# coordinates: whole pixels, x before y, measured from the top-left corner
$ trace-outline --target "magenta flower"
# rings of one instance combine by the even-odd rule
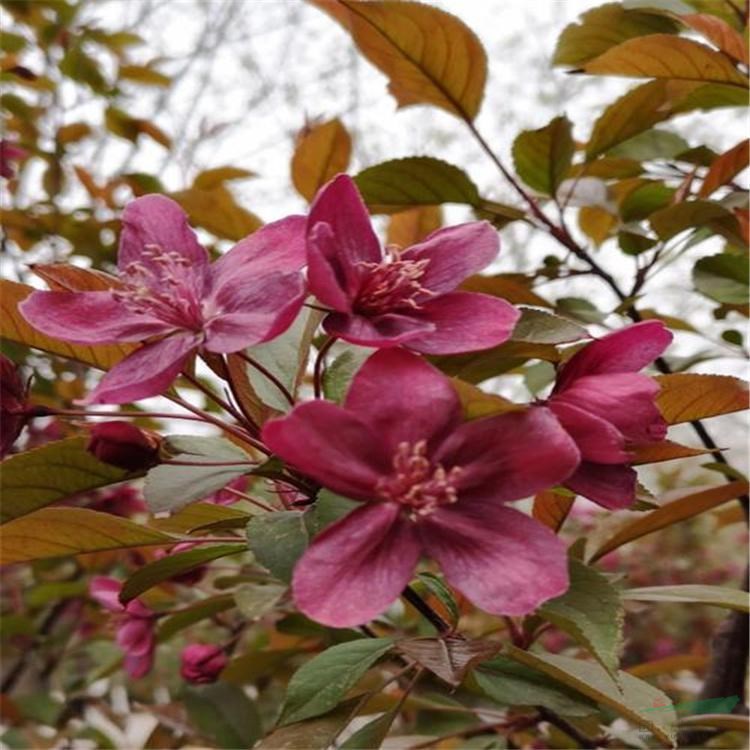
[[[227,656],[222,648],[206,644],[190,644],[181,651],[181,663],[180,674],[187,682],[195,684],[214,683],[228,662]]]
[[[124,403],[159,394],[168,388],[192,354],[201,349],[218,353],[233,352],[275,337],[291,324],[302,304],[306,288],[300,270],[305,261],[303,216],[291,216],[266,226],[243,240],[211,265],[206,250],[199,244],[183,210],[169,198],[151,194],[135,200],[125,208],[118,257],[121,285],[110,291],[74,292],[33,292],[20,306],[22,314],[35,328],[52,337],[84,345],[151,340],[115,366],[86,399],[87,403]]]
[[[131,471],[144,470],[154,465],[158,459],[160,439],[152,433],[147,432],[128,422],[120,420],[113,420],[97,423],[90,430],[90,436],[86,449],[101,461]]]
[[[136,599],[130,601],[126,606],[119,601],[122,583],[112,578],[97,576],[89,582],[89,595],[107,610],[117,615],[117,630],[116,641],[124,653],[124,667],[127,674],[135,680],[144,676],[152,669],[156,644],[155,635],[156,613]]]
[[[21,376],[19,366],[0,353],[0,458],[4,457],[11,449],[33,412],[27,401],[27,395],[28,388]]]
[[[16,168],[16,162],[20,161],[28,156],[28,151],[21,147],[6,139],[0,139],[0,176],[9,179],[15,178]]]
[[[398,349],[380,351],[368,359],[354,379],[343,407],[320,399],[297,406],[285,417],[266,422],[262,436],[267,445],[289,464],[330,489],[364,504],[317,536],[295,567],[292,590],[298,609],[321,623],[341,627],[362,624],[387,609],[409,582],[422,553],[438,561],[448,581],[484,610],[496,614],[520,615],[532,611],[538,604],[567,590],[568,582],[565,546],[550,529],[505,504],[565,480],[577,466],[579,455],[574,443],[548,411],[538,409],[509,413],[463,423],[460,402],[448,378],[415,355]]]
[[[561,368],[547,405],[576,443],[583,458],[577,470],[564,484],[573,491],[607,508],[624,508],[634,503],[637,479],[636,472],[628,465],[631,458],[627,445],[634,443],[657,442],[666,436],[667,426],[655,404],[659,386],[653,379],[637,372],[658,357],[672,341],[672,335],[660,321],[645,321],[607,335],[585,346]]]
[[[340,174],[320,190],[311,207],[307,225],[308,277],[310,288],[320,302],[333,310],[325,318],[323,324],[328,333],[354,343],[377,347],[403,346],[422,353],[445,354],[485,349],[507,341],[520,313],[506,301],[484,294],[454,291],[464,279],[486,267],[497,255],[500,246],[497,234],[487,222],[474,222],[435,231],[423,241],[404,250],[389,246],[384,253],[372,228],[368,213],[353,180]]]

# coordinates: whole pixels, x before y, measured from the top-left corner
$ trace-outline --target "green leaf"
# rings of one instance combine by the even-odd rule
[[[209,545],[169,555],[161,559],[151,562],[139,569],[127,579],[120,595],[120,602],[126,603],[151,588],[176,575],[190,571],[208,562],[247,550],[246,544],[235,544]]]
[[[205,599],[163,619],[157,632],[157,639],[160,643],[165,642],[181,631],[201,621],[234,607],[235,603],[233,596],[228,594],[224,594]]]
[[[630,600],[661,602],[679,602],[705,604],[745,612],[750,611],[750,605],[747,592],[726,587],[695,584],[697,585],[674,585],[636,588],[623,590],[620,595],[623,599]]]
[[[119,482],[128,477],[140,475],[99,461],[86,449],[87,439],[82,436],[49,443],[34,449],[10,456],[0,463],[0,523],[4,523],[64,499],[79,492],[89,491]]]
[[[512,340],[543,344],[559,344],[575,342],[590,337],[589,333],[579,325],[569,320],[551,313],[531,308],[520,308],[522,314],[512,333]]]
[[[553,195],[566,174],[571,164],[575,149],[572,133],[572,124],[566,117],[562,116],[553,119],[549,124],[539,129],[522,132],[514,141],[512,151],[516,171],[527,185],[533,189],[546,195]]]
[[[479,206],[480,200],[477,188],[464,171],[453,165],[434,157],[410,157],[390,160],[363,170],[355,178],[358,188],[372,213],[394,213],[413,206],[455,203]]]
[[[165,448],[173,457],[173,461],[194,463],[198,465],[172,465],[165,463],[153,468],[147,473],[144,489],[144,497],[152,512],[173,511],[179,509],[192,502],[203,498],[220,489],[232,480],[250,472],[252,468],[248,454],[226,439],[221,438],[174,435],[167,438]],[[217,465],[213,464],[235,464],[231,465]]]
[[[350,721],[357,709],[359,701],[355,699],[342,703],[334,710],[323,716],[277,728],[263,739],[254,750],[326,750],[332,746],[334,741]]]
[[[569,634],[588,649],[614,677],[619,666],[619,653],[622,643],[623,611],[618,592],[602,574],[572,558],[569,561],[570,587],[565,594],[547,602],[538,610],[538,614]]]
[[[234,596],[237,607],[246,619],[251,620],[257,619],[267,612],[271,610],[286,592],[287,587],[271,583],[266,584],[252,584],[244,585],[234,591]]]
[[[81,508],[43,508],[25,516],[12,520],[0,528],[0,565],[107,550],[124,549],[152,545],[164,546],[176,543],[178,539],[156,530],[110,514]]]
[[[312,508],[305,515],[305,522],[310,535],[315,536],[328,526],[344,517],[361,505],[357,501],[338,495],[327,489],[321,489],[318,493],[316,501]]]
[[[675,33],[680,26],[673,20],[657,12],[650,12],[646,9],[628,9],[623,7],[621,3],[608,3],[583,13],[578,23],[568,25],[559,36],[553,59],[553,65],[563,65],[578,66],[600,55],[610,48],[628,39],[655,33]]]
[[[346,345],[346,347],[325,370],[323,381],[324,396],[328,399],[339,403],[343,401],[352,379],[363,363],[373,352],[373,348],[351,345]]]
[[[606,317],[598,308],[587,299],[575,297],[564,297],[557,300],[556,308],[560,311],[569,315],[585,323],[602,323]]]
[[[295,564],[308,546],[308,535],[305,524],[304,513],[300,511],[284,511],[253,517],[247,525],[248,544],[258,562],[270,571],[272,575],[286,583],[290,582]]]
[[[650,216],[649,221],[653,229],[662,241],[668,240],[687,229],[708,226],[714,219],[723,219],[731,216],[730,212],[719,204],[711,201],[695,200],[673,205],[657,211]],[[744,277],[746,283],[747,274]],[[747,289],[747,282],[744,287]]]
[[[261,721],[257,708],[240,687],[221,682],[210,685],[186,688],[183,695],[183,700],[189,716],[196,728],[219,747],[229,750],[252,747],[263,734]]]
[[[501,706],[543,706],[565,716],[587,716],[596,713],[596,705],[576,690],[551,681],[546,675],[534,669],[517,663],[505,657],[497,657],[475,669],[472,674],[472,678],[481,692]]]
[[[623,221],[627,222],[644,219],[660,209],[668,205],[674,196],[675,190],[660,182],[654,181],[648,181],[636,188],[626,195],[620,206],[620,214]]]
[[[146,65],[121,65],[119,69],[119,77],[122,79],[135,82],[143,85],[163,87],[169,86],[173,80],[170,77]]]
[[[286,698],[279,723],[285,725],[321,715],[336,707],[346,694],[375,662],[391,650],[394,644],[393,638],[365,638],[335,645],[316,656],[301,667],[292,677],[287,688]]]
[[[541,672],[597,702],[609,707],[621,716],[651,731],[657,739],[671,747],[675,747],[675,735],[676,715],[672,707],[658,712],[647,712],[654,705],[669,705],[669,698],[660,690],[626,672],[619,672],[619,680],[615,681],[603,667],[596,663],[567,657],[528,652],[509,645],[507,652],[510,658]]]
[[[671,159],[684,152],[690,148],[689,144],[684,138],[673,132],[656,128],[644,131],[620,143],[613,148],[609,148],[608,154],[615,157],[632,159],[640,161],[645,161],[661,159]]]
[[[297,388],[304,373],[313,336],[322,316],[319,311],[303,308],[291,326],[283,333],[271,341],[252,346],[245,350],[246,354],[271,373],[292,395],[296,394]],[[265,374],[251,365],[247,365],[246,373],[253,390],[263,403],[281,412],[286,412],[291,409],[291,405],[278,386]]]
[[[439,600],[448,613],[453,624],[457,624],[460,617],[460,613],[454,594],[441,577],[429,572],[418,573],[418,581],[427,591]],[[418,593],[421,593],[418,586],[417,588]]]
[[[721,253],[716,255],[705,257],[697,261],[693,269],[693,281],[696,289],[708,297],[719,302],[727,304],[747,304],[750,296],[750,291],[748,285],[748,278],[750,274],[750,263],[746,255]]]
[[[394,721],[398,715],[398,711],[389,711],[366,724],[349,737],[344,743],[340,745],[340,750],[377,750],[386,738]]]

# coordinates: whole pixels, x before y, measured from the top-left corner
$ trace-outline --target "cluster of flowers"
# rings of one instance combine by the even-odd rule
[[[666,349],[672,336],[657,320],[633,325],[584,346],[560,368],[551,396],[528,407],[467,422],[451,380],[419,355],[477,351],[508,340],[520,313],[504,299],[456,290],[464,279],[491,264],[500,249],[497,233],[484,221],[439,230],[409,249],[381,248],[353,180],[339,175],[320,191],[307,217],[292,216],[265,226],[211,264],[180,207],[164,196],[145,196],[124,209],[117,286],[106,292],[34,292],[20,307],[27,320],[46,335],[82,344],[148,341],[114,367],[87,398],[88,403],[125,403],[165,392],[195,352],[231,353],[278,336],[292,323],[310,292],[326,312],[322,325],[330,336],[378,349],[358,371],[341,406],[320,398],[296,405],[288,415],[266,422],[259,437],[271,451],[315,483],[360,502],[360,507],[316,537],[295,568],[292,590],[298,608],[316,621],[339,627],[363,624],[384,611],[407,585],[422,554],[438,561],[447,581],[486,612],[507,615],[524,615],[568,588],[565,546],[554,532],[506,504],[559,484],[608,508],[627,507],[635,498],[636,474],[629,465],[632,444],[662,440],[667,429],[654,401],[659,386],[640,372]]]

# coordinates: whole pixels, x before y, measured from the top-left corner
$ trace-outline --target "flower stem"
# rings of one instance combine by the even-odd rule
[[[323,386],[322,380],[323,376],[325,359],[328,352],[337,339],[335,336],[330,336],[322,345],[317,354],[314,366],[314,392],[316,398],[322,398]]]
[[[274,384],[291,406],[294,406],[295,400],[291,393],[279,379],[263,365],[248,355],[241,351],[236,352],[246,363],[260,372],[271,382]]]
[[[203,418],[199,416],[174,414],[166,412],[128,411],[97,411],[81,410],[59,409],[49,408],[47,414],[39,416],[72,417],[89,417],[102,418],[107,417],[111,419],[122,418],[153,418],[176,419],[205,422]]]

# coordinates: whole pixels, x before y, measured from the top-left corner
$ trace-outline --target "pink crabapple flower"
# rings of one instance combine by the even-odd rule
[[[321,303],[332,310],[323,321],[324,328],[330,334],[357,344],[381,348],[401,345],[419,353],[446,354],[490,348],[508,339],[520,314],[509,302],[484,294],[454,291],[465,278],[485,268],[498,254],[500,239],[488,222],[472,222],[435,231],[422,241],[404,250],[392,246],[383,251],[371,225],[370,217],[353,180],[340,174],[321,189],[312,204],[307,224],[308,280],[310,289]]]
[[[4,457],[10,450],[30,417],[31,411],[27,401],[28,388],[21,376],[19,367],[12,361],[0,353],[0,458]]]
[[[228,659],[223,649],[216,646],[205,644],[190,644],[181,651],[181,663],[180,674],[188,682],[194,684],[205,684],[215,682],[222,671],[228,663]]]
[[[294,569],[292,592],[297,608],[313,619],[333,627],[359,626],[383,612],[407,586],[422,553],[439,562],[447,581],[478,606],[493,614],[522,615],[568,589],[565,545],[550,529],[505,504],[565,480],[574,470],[580,457],[574,442],[547,410],[532,409],[463,422],[459,399],[448,377],[415,355],[400,349],[384,349],[370,357],[355,376],[342,407],[321,399],[298,405],[286,416],[267,422],[262,432],[265,443],[288,464],[335,492],[361,502],[361,506],[317,535]]]
[[[124,653],[124,669],[131,678],[136,679],[144,677],[152,669],[156,643],[155,632],[156,613],[136,599],[130,601],[126,606],[118,600],[123,584],[115,579],[97,575],[89,582],[89,595],[108,611],[117,615],[117,629],[116,642]]]
[[[667,426],[655,403],[659,387],[656,380],[637,371],[653,362],[670,344],[672,336],[661,321],[645,321],[609,334],[583,347],[560,370],[553,390],[546,404],[577,444],[582,458],[578,470],[564,483],[569,489],[609,509],[625,508],[635,501],[637,474],[629,465],[632,455],[627,451],[630,444],[656,442],[665,439]]]
[[[91,427],[87,450],[98,459],[103,462],[131,471],[144,470],[154,465],[158,459],[159,447],[161,438],[128,422],[120,420],[111,420],[99,423]]]
[[[7,179],[12,179],[16,173],[16,162],[20,161],[28,156],[28,151],[21,147],[6,139],[0,139],[0,176]]]
[[[304,216],[291,216],[267,225],[244,239],[212,264],[205,249],[200,245],[180,205],[163,195],[148,195],[132,201],[123,212],[118,261],[120,285],[110,290],[81,292],[43,291],[33,292],[19,307],[28,322],[46,335],[74,343],[93,344],[149,341],[112,368],[84,403],[126,403],[165,392],[191,355],[201,349],[214,353],[231,353],[278,336],[291,324],[304,302],[305,284],[300,270],[305,263]]]
[[[138,490],[131,484],[120,485],[97,492],[90,503],[86,507],[92,510],[108,513],[122,517],[129,518],[137,514],[147,512],[147,507]]]

